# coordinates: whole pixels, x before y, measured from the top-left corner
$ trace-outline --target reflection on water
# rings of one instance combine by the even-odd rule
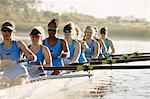
[[[149,84],[150,78],[150,70],[148,69],[139,70],[111,70],[93,71],[94,75],[87,83],[71,89],[65,92],[70,94],[63,94],[63,99],[129,99],[133,98],[138,99],[150,99],[150,82]],[[132,53],[136,51],[145,52],[149,52],[150,50],[150,42],[132,41],[114,41],[114,44],[116,49],[116,53]],[[130,63],[133,64],[150,64],[150,61],[146,61],[148,62],[142,62]]]
[[[79,86],[67,91],[63,92],[63,99],[128,99],[132,98],[139,99],[149,99],[150,97],[150,82],[149,84],[150,78],[150,71],[148,70],[144,70],[144,69],[142,70],[111,70],[95,71],[94,74],[95,76],[90,79],[90,81],[85,84]]]

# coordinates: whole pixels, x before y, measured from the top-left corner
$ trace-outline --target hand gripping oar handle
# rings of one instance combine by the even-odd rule
[[[18,64],[18,63],[29,62],[27,58],[23,60],[19,60],[15,62]]]

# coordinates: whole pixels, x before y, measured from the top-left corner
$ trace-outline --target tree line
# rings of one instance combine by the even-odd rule
[[[104,19],[96,18],[92,16],[86,15],[83,14],[70,12],[71,13],[61,13],[63,14],[53,12],[51,11],[42,11],[44,10],[39,11],[37,6],[39,6],[42,1],[40,0],[0,0],[0,7],[1,11],[0,16],[0,22],[4,21],[5,20],[11,20],[15,21],[17,29],[20,31],[28,32],[30,29],[36,25],[41,25],[45,28],[47,27],[46,23],[53,18],[57,18],[60,22],[61,23],[61,27],[63,27],[66,22],[71,21],[78,25],[82,30],[85,26],[90,25],[96,26],[99,28],[105,26],[107,26],[109,30],[109,32],[111,32],[110,36],[119,37],[129,37],[132,35],[136,38],[144,37],[142,38],[147,39],[150,37],[150,23],[143,19],[134,18],[133,16],[128,16],[133,20],[123,19],[118,16],[110,16]]]

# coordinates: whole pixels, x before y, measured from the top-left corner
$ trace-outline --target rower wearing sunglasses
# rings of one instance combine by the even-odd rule
[[[48,24],[48,35],[50,36],[43,41],[44,45],[48,47],[51,53],[52,58],[52,62],[53,66],[60,67],[60,66],[64,66],[63,59],[64,58],[66,58],[70,56],[68,45],[66,41],[62,39],[56,37],[56,34],[58,31],[59,24],[57,19],[52,19]],[[52,74],[57,74],[61,73],[58,71],[56,71]]]
[[[0,43],[0,60],[1,60],[0,64],[2,68],[3,66],[4,72],[2,79],[0,81],[1,88],[4,85],[6,88],[5,84],[6,85],[10,86],[13,85],[23,84],[27,82],[29,76],[28,73],[27,69],[22,65],[18,63],[18,64],[14,61],[18,61],[20,60],[22,55],[20,54],[24,53],[27,57],[27,60],[30,61],[35,61],[36,59],[36,57],[29,49],[25,44],[24,42],[19,40],[19,41],[14,40],[15,25],[14,24],[12,21],[7,21],[2,24],[1,31],[3,38],[2,43]]]
[[[79,58],[81,51],[81,45],[78,40],[76,40],[77,35],[76,37],[77,34],[75,29],[75,25],[71,22],[69,23],[68,24],[64,26],[63,33],[64,33],[64,37],[68,44],[69,45],[70,57],[64,60],[64,61],[66,64],[73,63],[78,63],[79,62]]]

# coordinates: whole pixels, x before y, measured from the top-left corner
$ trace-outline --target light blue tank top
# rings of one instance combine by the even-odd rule
[[[3,47],[3,43],[0,43],[0,53],[2,57],[2,60],[7,59],[8,59],[12,61],[16,61],[20,60],[21,52],[20,48],[18,46],[16,41],[13,41],[13,45],[12,48],[8,49],[7,49]]]
[[[42,50],[42,45],[41,47],[37,52],[35,55],[37,56],[37,60],[34,62],[29,63],[28,66],[31,67],[33,65],[43,65],[44,61],[44,58]],[[30,49],[30,46],[29,47]]]
[[[106,58],[103,54],[104,54],[104,51],[101,46],[100,50],[101,48],[100,56],[99,54],[99,59]],[[110,48],[109,41],[110,40],[106,39],[105,44],[105,45],[107,49],[108,52],[109,50],[109,46]]]
[[[109,50],[109,45],[110,47],[109,42],[109,41],[110,40],[106,39],[105,45],[107,49],[108,52]]]
[[[56,58],[56,57],[61,55],[62,51],[61,43],[61,39],[58,39],[56,44],[52,47],[48,44],[48,38],[46,38],[43,43],[44,43],[45,46],[47,46],[51,53],[52,58],[52,62],[53,66],[57,67],[62,66],[64,66],[62,58]]]
[[[87,60],[85,56],[85,52],[83,51],[82,44],[83,42],[81,40],[81,52],[79,58],[79,63],[83,63],[88,61]]]
[[[87,62],[87,60],[85,56],[85,53],[81,47],[81,52],[78,62],[79,60],[79,63]]]
[[[74,56],[75,49],[74,46],[76,41],[74,40],[73,39],[70,45],[69,45],[70,57],[66,59],[68,59],[71,60]]]
[[[85,53],[86,58],[87,57],[91,57],[90,56],[94,55],[94,40],[91,40],[93,41],[89,44],[88,45],[90,49],[90,51]]]

